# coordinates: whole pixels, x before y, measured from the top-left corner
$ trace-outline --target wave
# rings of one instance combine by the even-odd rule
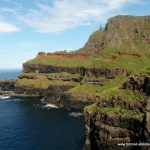
[[[77,117],[83,116],[83,113],[77,112],[72,112],[68,115],[70,116]]]
[[[0,99],[4,100],[5,99],[9,99],[11,97],[9,96],[4,96],[0,95]]]
[[[42,107],[46,108],[58,108],[56,105],[52,104],[46,104],[46,105]]]
[[[13,101],[25,101],[27,100],[21,99],[13,99]]]

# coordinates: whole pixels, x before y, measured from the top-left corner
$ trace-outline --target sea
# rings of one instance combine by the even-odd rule
[[[83,115],[82,110],[77,110],[69,109],[69,110],[58,108],[57,106],[49,104],[42,104],[40,98],[33,98],[25,97],[27,98],[16,97],[12,97],[0,95],[0,150],[82,150],[83,145],[85,140],[85,129],[84,124],[85,124]],[[0,70],[0,80],[5,79],[13,79],[17,78],[18,74],[19,74],[20,70]]]

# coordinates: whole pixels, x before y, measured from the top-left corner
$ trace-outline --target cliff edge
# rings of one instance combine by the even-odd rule
[[[104,149],[110,150],[114,149],[123,150],[130,150],[135,148],[135,145],[123,145],[126,143],[137,143],[137,144],[150,142],[150,60],[150,16],[117,16],[109,19],[105,27],[93,33],[83,48],[72,52],[63,52],[51,53],[39,52],[35,58],[23,64],[23,70],[16,81],[10,82],[0,82],[1,90],[6,91],[11,90],[18,94],[37,96],[41,96],[44,103],[51,103],[60,107],[73,108],[84,108],[84,111],[86,123],[86,140],[85,149],[97,150]],[[149,146],[138,146],[139,149],[148,150]]]

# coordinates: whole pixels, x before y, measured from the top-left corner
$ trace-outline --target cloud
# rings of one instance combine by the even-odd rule
[[[12,18],[15,22],[17,25],[18,23],[21,25],[32,28],[38,32],[47,33],[53,33],[62,32],[66,30],[74,28],[78,26],[85,26],[90,25],[94,22],[100,22],[104,23],[108,17],[112,16],[112,14],[118,14],[119,11],[120,13],[121,8],[128,4],[129,5],[138,4],[142,2],[142,0],[88,0],[41,0],[37,0],[31,5],[30,9],[26,7],[25,7],[16,1],[8,0],[2,0],[8,3],[12,3],[14,7],[6,8],[0,8],[0,12],[10,14]],[[19,29],[18,28],[12,25],[11,27],[15,30]]]
[[[6,22],[1,22],[0,20],[0,33],[11,32],[16,32],[20,31],[20,29],[14,25]]]
[[[25,14],[18,17],[20,21],[24,22],[27,25],[33,28],[38,32],[61,32],[66,30],[71,29],[77,26],[89,25],[90,24],[94,21],[98,20],[101,21],[104,15],[105,16],[111,15],[112,12],[121,9],[124,5],[129,4],[135,4],[140,2],[140,0],[89,0],[53,0],[51,5],[42,4],[40,3],[36,3],[36,8],[34,9],[29,9]]]

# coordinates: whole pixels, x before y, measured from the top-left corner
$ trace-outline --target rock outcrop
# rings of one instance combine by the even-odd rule
[[[150,41],[149,28],[150,20],[150,16],[117,16],[109,19],[104,29],[101,29],[93,33],[90,37],[88,41],[82,49],[81,49],[83,52],[90,53],[101,51],[104,49],[109,48],[114,48],[123,52],[133,50],[137,50],[140,48],[140,44],[145,43],[147,43],[147,47],[148,46]],[[148,49],[150,48],[149,46]]]
[[[23,66],[23,72],[28,73],[58,73],[65,72],[74,74],[77,73],[81,74],[83,76],[87,75],[85,74],[90,74],[96,76],[96,77],[101,76],[105,76],[107,78],[114,78],[119,75],[120,76],[128,76],[130,75],[130,71],[129,71],[125,69],[119,68],[113,69],[107,68],[103,68],[93,67],[89,68],[83,67],[65,67],[57,66],[53,66],[38,64],[26,64],[26,62]]]
[[[122,87],[123,89],[127,89],[128,88],[135,93],[136,96],[135,90],[139,92],[145,92],[145,98],[140,100],[141,101],[130,102],[132,101],[127,102],[127,100],[122,97],[118,97],[117,95],[111,99],[110,100],[98,99],[94,110],[91,110],[90,107],[86,107],[84,111],[86,121],[87,139],[89,141],[87,145],[87,149],[96,150],[105,149],[110,150],[114,149],[123,150],[130,150],[136,148],[143,150],[148,150],[149,146],[149,145],[144,144],[141,146],[142,143],[149,143],[150,139],[150,101],[149,92],[150,88],[149,86],[149,82],[147,82],[150,78],[149,76],[141,76],[137,77],[131,77],[129,81],[125,82]]]
[[[3,91],[14,91],[15,87],[15,80],[11,80],[7,81],[8,80],[4,81],[0,81],[0,90]]]
[[[150,96],[150,77],[148,76],[140,75],[142,76],[133,77],[135,76],[131,77],[130,77],[129,81],[128,81],[124,83],[123,88],[127,89],[128,87],[130,90],[134,90],[132,91],[136,93],[139,92],[144,92],[148,95]]]
[[[42,97],[43,103],[48,103],[55,104],[60,107],[71,108],[79,108],[83,109],[85,107],[84,111],[86,124],[86,143],[84,149],[93,150],[111,150],[115,149],[120,150],[132,150],[137,148],[143,150],[148,150],[149,147],[145,145],[141,146],[142,143],[150,143],[150,78],[147,72],[149,72],[150,56],[150,16],[117,16],[109,19],[105,27],[93,33],[84,47],[79,50],[71,52],[61,52],[51,53],[39,52],[37,57],[23,64],[23,71],[15,81],[0,81],[0,89],[3,91],[12,91],[19,95],[23,95],[38,96]],[[138,74],[146,71],[146,75]],[[137,76],[133,75],[138,72]]]

